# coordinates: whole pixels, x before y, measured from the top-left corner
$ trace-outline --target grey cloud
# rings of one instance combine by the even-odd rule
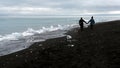
[[[3,0],[1,1],[0,2],[0,6],[14,6],[21,5],[27,1],[23,0]]]
[[[46,8],[59,9],[59,8],[63,10],[61,11],[63,14],[76,12],[80,13],[78,12],[84,12],[85,10],[89,12],[101,12],[116,11],[120,11],[120,0],[4,0],[0,1],[0,6],[3,7],[9,6],[10,7],[18,6],[23,7],[41,7]]]

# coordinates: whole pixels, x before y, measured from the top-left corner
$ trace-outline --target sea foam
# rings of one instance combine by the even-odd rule
[[[20,38],[28,36],[31,36],[35,34],[38,34],[47,32],[59,30],[63,30],[68,29],[66,28],[76,25],[74,24],[72,25],[67,25],[63,26],[59,25],[57,27],[51,26],[47,28],[45,27],[40,28],[42,29],[37,30],[31,29],[33,28],[27,28],[29,29],[25,31],[20,33],[16,32],[9,34],[5,35],[1,36],[3,35],[0,35],[0,41],[7,40],[18,40]]]
[[[42,27],[41,29],[37,30],[31,29],[33,28],[27,28],[29,29],[23,32],[16,32],[9,34],[4,35],[0,35],[0,56],[5,55],[18,51],[28,48],[32,43],[36,42],[45,41],[46,39],[58,37],[64,36],[65,31],[69,29],[74,27],[78,27],[78,26],[77,24],[73,24],[71,25],[67,25],[61,26],[63,25],[52,26],[45,28],[47,27]]]

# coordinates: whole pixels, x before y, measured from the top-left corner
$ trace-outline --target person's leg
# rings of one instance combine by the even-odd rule
[[[93,29],[93,25],[90,25],[90,29],[94,30]]]
[[[82,24],[80,28],[81,30],[82,32],[83,30],[83,26]]]

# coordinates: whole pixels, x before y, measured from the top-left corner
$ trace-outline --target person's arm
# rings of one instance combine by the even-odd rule
[[[89,20],[88,22],[89,24],[91,20]]]
[[[86,21],[84,22],[87,24],[88,24]]]
[[[94,23],[95,25],[95,20],[93,18]]]
[[[87,23],[88,25],[90,21],[88,21]]]
[[[83,21],[87,24],[88,24],[84,19]]]

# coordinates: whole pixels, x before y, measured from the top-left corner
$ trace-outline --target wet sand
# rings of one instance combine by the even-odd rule
[[[43,42],[37,42],[31,45],[29,48],[18,52],[3,56],[0,57],[0,68],[120,68],[120,20],[116,21],[113,21],[100,23],[95,25],[94,30],[90,30],[90,28],[89,27],[84,29],[85,30],[81,32],[78,27],[71,30],[70,30],[65,34],[72,36],[72,38],[67,40],[66,37],[61,37],[57,38],[49,39]]]

